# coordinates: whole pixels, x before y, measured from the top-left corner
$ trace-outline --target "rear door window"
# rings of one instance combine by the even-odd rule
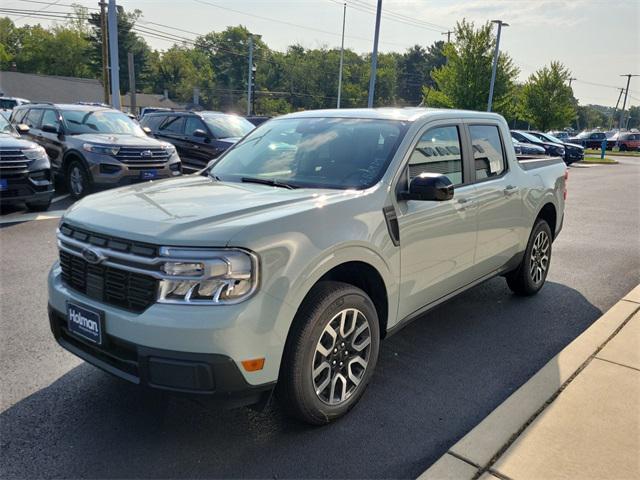
[[[476,176],[476,180],[482,180],[488,178],[500,176],[506,169],[506,161],[504,157],[504,151],[501,138],[498,127],[494,125],[471,125],[469,128],[471,139],[474,158]]]
[[[455,186],[463,183],[463,167],[460,138],[458,127],[454,126],[444,126],[430,129],[422,135],[409,159],[409,181],[423,173],[438,173],[447,176]]]

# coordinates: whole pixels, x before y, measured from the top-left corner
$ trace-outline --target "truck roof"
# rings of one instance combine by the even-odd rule
[[[448,118],[470,118],[503,119],[500,115],[494,113],[465,110],[430,108],[415,107],[395,108],[375,108],[371,109],[365,108],[312,110],[297,112],[285,115],[278,118],[317,118],[322,117],[345,118],[375,119],[398,120],[412,122],[422,118],[431,116],[436,117],[440,116]]]

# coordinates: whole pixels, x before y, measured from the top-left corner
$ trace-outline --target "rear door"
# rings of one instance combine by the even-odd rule
[[[488,121],[477,122],[466,120],[466,127],[473,151],[473,175],[476,192],[475,197],[478,208],[478,230],[475,260],[476,277],[479,278],[500,268],[518,253],[520,244],[522,207],[521,192],[514,172],[509,169],[506,146],[498,121]]]
[[[42,109],[36,108],[31,108],[23,119],[22,123],[26,124],[29,128],[29,132],[25,135],[32,140],[40,144],[41,144],[41,132],[40,130],[42,114]]]
[[[399,190],[406,190],[411,179],[425,172],[446,174],[455,186],[454,198],[447,201],[418,201],[412,200],[398,202],[398,221],[401,255],[401,279],[399,317],[403,318],[472,281],[472,271],[476,241],[477,215],[475,201],[475,188],[471,183],[469,153],[462,123],[458,121],[444,121],[431,124],[423,129],[414,143],[398,184]]]

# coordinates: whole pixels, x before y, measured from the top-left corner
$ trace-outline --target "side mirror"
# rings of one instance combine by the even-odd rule
[[[142,127],[142,129],[145,133],[145,134],[149,135],[153,134],[152,133],[151,129],[147,126],[143,126],[145,127]]]
[[[42,127],[42,131],[45,132],[54,134],[58,134],[60,133],[59,129],[55,125],[49,124],[44,124]]]
[[[28,125],[22,123],[16,125],[16,129],[20,135],[28,133],[30,129]]]
[[[209,134],[203,130],[201,129],[197,129],[193,131],[192,136],[197,137],[208,139],[209,138]]]
[[[434,173],[423,173],[411,179],[408,192],[403,192],[399,195],[401,200],[434,201],[444,201],[452,199],[454,195],[454,186],[449,178],[445,175]]]

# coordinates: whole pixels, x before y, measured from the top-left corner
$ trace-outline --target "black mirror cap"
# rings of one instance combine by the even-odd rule
[[[16,125],[16,130],[17,130],[19,134],[25,134],[29,132],[30,128],[28,125],[22,123]]]
[[[454,195],[454,186],[450,179],[445,175],[434,173],[423,173],[415,177],[410,182],[409,191],[401,194],[401,199],[406,200],[431,201],[444,201],[452,199]]]
[[[49,133],[58,134],[60,133],[58,128],[54,125],[50,124],[44,124],[42,127],[42,131],[45,132]]]
[[[192,134],[194,137],[209,138],[209,134],[202,129],[195,129]]]

